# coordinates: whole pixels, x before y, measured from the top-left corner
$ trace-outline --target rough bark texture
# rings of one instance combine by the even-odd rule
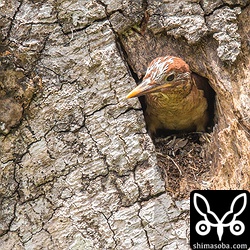
[[[138,100],[125,100],[125,96],[143,76],[148,63],[157,56],[168,55],[180,56],[188,62],[193,71],[207,78],[216,93],[215,109],[216,123],[211,134],[211,142],[206,145],[210,171],[206,176],[206,188],[233,189],[250,189],[249,128],[250,103],[249,92],[250,67],[248,18],[250,14],[249,1],[237,0],[190,1],[152,0],[93,0],[71,1],[5,0],[0,3],[0,24],[1,30],[0,59],[0,249],[189,249],[188,200],[175,200],[167,191],[167,179],[158,164],[155,146],[146,131],[142,109]]]

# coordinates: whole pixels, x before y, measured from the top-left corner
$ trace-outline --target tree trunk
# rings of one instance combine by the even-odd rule
[[[249,81],[250,77],[249,30],[248,19],[250,12],[249,1],[232,0],[194,1],[119,0],[46,1],[30,0],[8,0],[0,2],[0,38],[0,242],[1,249],[189,249],[189,191],[195,188],[222,189],[250,189],[250,160],[249,151],[250,115]],[[150,61],[156,57],[170,55],[182,57],[195,73],[207,78],[216,95],[213,127],[206,142],[192,143],[187,135],[182,138],[171,137],[173,152],[166,154],[164,140],[153,141],[147,133],[141,104],[138,99],[125,100],[125,96],[140,82]],[[180,152],[189,152],[180,159]]]

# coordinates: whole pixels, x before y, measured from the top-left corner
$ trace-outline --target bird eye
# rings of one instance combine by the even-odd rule
[[[175,77],[174,74],[169,75],[166,79],[168,81],[173,81]]]

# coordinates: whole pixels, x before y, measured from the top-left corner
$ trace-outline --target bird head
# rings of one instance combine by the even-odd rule
[[[168,92],[179,92],[189,88],[186,87],[191,85],[191,73],[189,67],[186,62],[184,62],[181,58],[169,56],[159,57],[153,60],[149,65],[145,76],[140,84],[128,94],[126,98],[136,97],[151,93]]]

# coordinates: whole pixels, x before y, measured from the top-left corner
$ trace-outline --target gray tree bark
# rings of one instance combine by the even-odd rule
[[[249,122],[250,109],[249,86],[250,73],[249,38],[250,32],[248,22],[250,11],[249,1],[233,0],[194,1],[148,0],[73,0],[46,1],[30,0],[8,0],[0,2],[0,23],[1,31],[0,54],[0,243],[1,249],[176,249],[189,249],[189,203],[187,193],[192,187],[218,189],[250,189]],[[187,183],[181,175],[177,180],[180,184],[178,189],[171,193],[168,183],[171,173],[164,170],[159,162],[159,154],[146,130],[142,109],[138,99],[126,100],[125,96],[143,76],[149,62],[156,56],[171,55],[182,57],[188,63],[193,71],[207,78],[216,93],[215,108],[216,121],[210,140],[202,146],[208,171]],[[174,162],[174,158],[165,157],[164,165]],[[186,169],[185,163],[181,168]]]

